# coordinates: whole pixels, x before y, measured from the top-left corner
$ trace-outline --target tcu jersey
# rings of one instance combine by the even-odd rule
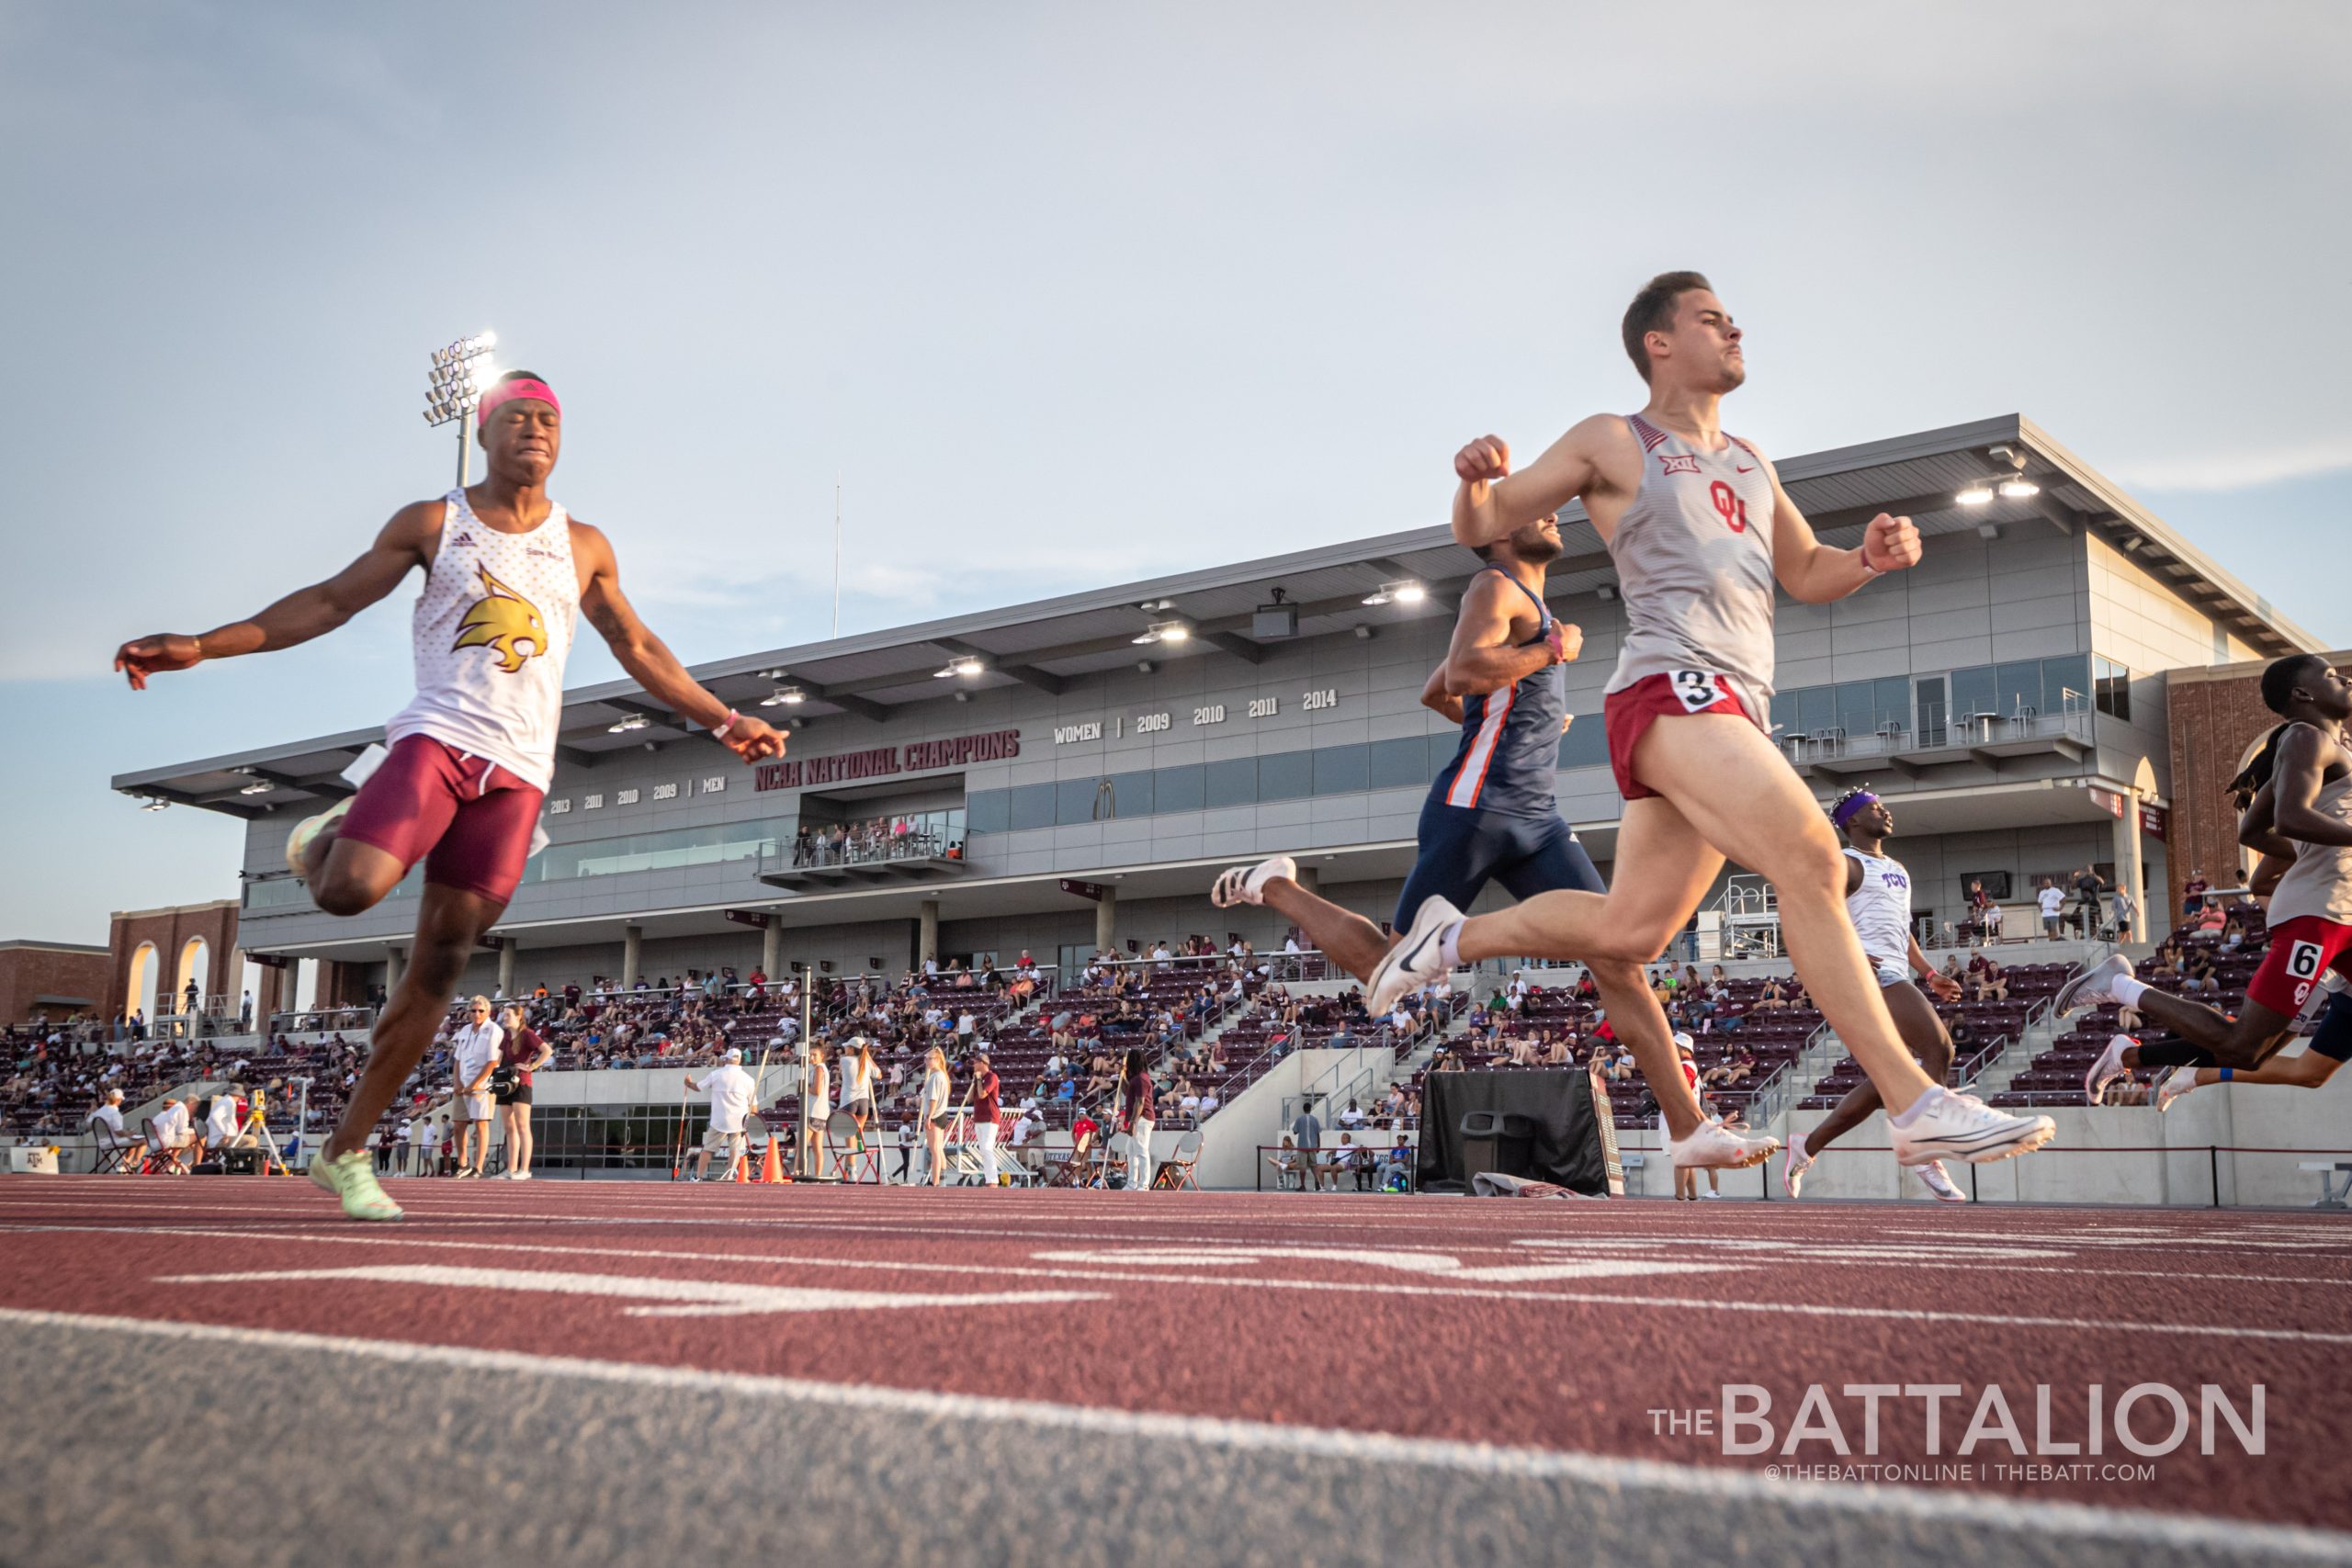
[[[1843,853],[1862,864],[1862,877],[1858,888],[1847,898],[1847,910],[1867,957],[1882,968],[1891,964],[1909,973],[1909,951],[1912,935],[1912,883],[1903,863],[1888,857],[1871,855],[1849,845]]]
[[[473,513],[462,490],[448,493],[439,546],[412,615],[416,697],[386,726],[389,743],[420,734],[501,765],[544,791],[551,783],[566,661],[573,638],[580,595],[566,509],[555,503],[539,527],[521,536],[492,530]]]
[[[1430,802],[1517,816],[1549,817],[1557,814],[1555,795],[1558,753],[1566,707],[1563,670],[1557,663],[1544,666],[1509,687],[1464,697],[1460,743],[1454,756],[1431,784]],[[1489,562],[1482,570],[1494,572],[1526,596],[1538,612],[1537,636],[1518,646],[1532,648],[1550,634],[1555,619],[1542,599],[1499,565]]]
[[[1627,422],[1645,453],[1639,489],[1608,542],[1625,606],[1627,632],[1607,694],[1616,694],[1654,674],[1672,677],[1693,712],[1702,706],[1680,690],[1683,677],[1723,676],[1756,723],[1767,731],[1774,673],[1772,536],[1773,491],[1762,460],[1738,437],[1727,437],[1722,452],[1706,453],[1634,414]]]

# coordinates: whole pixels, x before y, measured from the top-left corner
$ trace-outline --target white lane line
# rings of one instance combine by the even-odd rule
[[[545,1293],[678,1303],[626,1308],[625,1315],[678,1317],[947,1307],[951,1308],[1062,1303],[1109,1300],[1103,1292],[1053,1292],[927,1294],[848,1291],[640,1276],[419,1265],[390,1265],[165,1276],[159,1282],[198,1284],[342,1280]]]
[[[0,1307],[0,1323],[288,1352],[308,1351],[388,1362],[729,1395],[949,1421],[967,1420],[1252,1452],[1271,1452],[1532,1481],[1549,1481],[1747,1506],[1969,1526],[2008,1535],[2076,1537],[2232,1554],[2260,1553],[2352,1564],[2352,1534],[2316,1529],[1882,1484],[1779,1480],[1725,1468],[1237,1419],[1080,1406],[1055,1403],[448,1346],[435,1346],[284,1331]]]
[[[1146,1279],[1170,1283],[1235,1283],[1207,1276],[1023,1269],[1014,1264],[958,1264],[868,1259],[823,1255],[629,1249],[600,1246],[550,1247],[487,1240],[477,1242],[427,1236],[405,1228],[393,1232],[356,1227],[327,1234],[180,1224],[84,1224],[0,1222],[0,1234],[176,1235],[266,1243],[300,1241],[342,1245],[381,1245],[691,1260],[1084,1279]],[[2306,1286],[2336,1290],[2352,1289],[2352,1280],[2177,1270],[2133,1270],[2086,1265],[2071,1267],[2007,1264],[2002,1272],[2112,1280],[2141,1280]],[[1621,1242],[1602,1239],[1523,1238],[1509,1246],[1456,1247],[1456,1252],[1482,1251],[1510,1255],[1519,1248],[1561,1249],[1587,1247],[1606,1254],[1621,1247],[1708,1247],[1738,1253],[1782,1250],[1793,1244],[1715,1238],[1640,1238]],[[1666,1259],[1657,1266],[1536,1274],[1494,1274],[1492,1283],[1516,1279],[1587,1278],[1676,1271]],[[1155,1243],[1130,1237],[1095,1237],[1195,1256],[1238,1245],[1213,1239]],[[1887,1260],[1890,1266],[1981,1272],[1983,1263],[1969,1254],[1947,1261],[1923,1257]],[[1812,1255],[1735,1258],[1731,1263],[1690,1267],[1690,1271],[1749,1262],[1760,1265],[1807,1262]],[[1012,1233],[1017,1240],[1040,1239],[1028,1233]],[[1281,1287],[1282,1281],[1258,1280],[1248,1282]],[[1229,1255],[1218,1250],[1207,1267]],[[1442,1292],[1487,1296],[1499,1292]]]
[[[1133,1246],[1076,1250],[1047,1250],[1034,1255],[1044,1261],[1116,1266],[1235,1268],[1259,1265],[1272,1258],[1325,1261],[1456,1280],[1495,1283],[1633,1276],[1652,1277],[1721,1272],[1743,1267],[1741,1260],[1680,1262],[1616,1257],[1555,1263],[1465,1267],[1456,1256],[1433,1250],[1314,1247],[1191,1244],[1173,1246]]]
[[[2182,1337],[2352,1346],[2352,1334],[2255,1326],[2002,1314],[1908,1307],[1850,1306],[1738,1299],[1682,1298],[1560,1291],[1508,1290],[1493,1286],[1419,1285],[1371,1280],[1318,1280],[1209,1273],[1189,1274],[1116,1269],[1032,1268],[1016,1265],[935,1263],[913,1260],[866,1260],[829,1257],[636,1252],[615,1248],[544,1248],[506,1242],[461,1243],[363,1232],[320,1235],[153,1228],[138,1234],[206,1235],[262,1243],[308,1241],[331,1245],[375,1245],[402,1247],[468,1247],[496,1251],[548,1251],[604,1257],[670,1257],[754,1266],[777,1262],[827,1268],[967,1274],[997,1278],[1069,1279],[1268,1291],[1476,1299],[1641,1308],[1949,1324],[1969,1327],[2045,1328],[2074,1332],[2166,1334]]]

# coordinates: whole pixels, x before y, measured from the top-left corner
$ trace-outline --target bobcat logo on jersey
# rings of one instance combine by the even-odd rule
[[[484,566],[476,569],[486,594],[469,609],[459,624],[452,651],[471,647],[486,648],[499,656],[494,666],[505,674],[519,672],[526,660],[547,651],[548,636],[537,608],[492,575]]]

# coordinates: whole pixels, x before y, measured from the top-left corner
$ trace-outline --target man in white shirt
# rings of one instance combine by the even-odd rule
[[[150,1122],[150,1146],[167,1161],[173,1173],[185,1173],[188,1170],[196,1145],[189,1110],[180,1099],[175,1097],[166,1099]]]
[[[207,1117],[204,1137],[207,1151],[215,1155],[240,1144],[240,1129],[236,1100],[232,1093],[223,1090],[213,1097]]]
[[[472,998],[469,1022],[454,1031],[451,1037],[452,1068],[457,1138],[458,1178],[481,1177],[489,1153],[493,1112],[489,1080],[501,1057],[504,1031],[493,1019],[493,1006],[490,997],[479,995]]]
[[[437,1159],[440,1139],[440,1125],[428,1114],[419,1117],[413,1142],[417,1153],[417,1175],[428,1177],[437,1174]]]
[[[746,1156],[746,1122],[754,1107],[756,1087],[751,1074],[742,1069],[741,1049],[730,1047],[725,1053],[723,1062],[698,1082],[690,1076],[684,1081],[688,1091],[708,1092],[711,1101],[710,1118],[691,1180],[704,1181],[712,1153],[724,1149],[729,1156],[719,1180],[732,1179]]]
[[[85,1120],[95,1136],[98,1155],[103,1157],[124,1148],[130,1144],[120,1109],[123,1092],[119,1088],[108,1089],[101,1101]],[[118,1171],[137,1171],[139,1161],[126,1156],[117,1168]]]
[[[2036,897],[2045,937],[2055,939],[2063,935],[2063,918],[2062,911],[2064,895],[2050,879],[2044,877]]]

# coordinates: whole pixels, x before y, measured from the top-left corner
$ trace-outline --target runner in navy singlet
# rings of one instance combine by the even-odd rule
[[[1447,657],[1429,679],[1421,702],[1461,726],[1457,750],[1431,784],[1419,821],[1419,859],[1399,901],[1396,923],[1400,930],[1423,900],[1436,895],[1466,905],[1492,880],[1520,898],[1559,888],[1600,892],[1605,884],[1558,810],[1554,794],[1559,741],[1568,723],[1562,665],[1580,650],[1582,632],[1554,618],[1543,598],[1546,570],[1561,547],[1556,517],[1547,515],[1476,551],[1486,563],[1468,584]],[[1211,891],[1217,907],[1261,903],[1296,923],[1319,951],[1360,979],[1366,978],[1396,940],[1366,919],[1320,897],[1298,884],[1295,859],[1283,855],[1223,873]],[[1623,965],[1625,984],[1639,985],[1638,966]]]

